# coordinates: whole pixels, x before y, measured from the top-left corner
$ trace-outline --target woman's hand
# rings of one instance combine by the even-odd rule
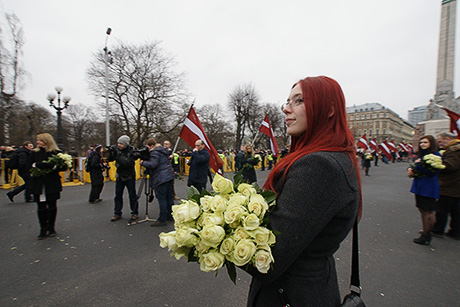
[[[412,168],[408,168],[407,170],[407,174],[410,176],[414,176],[414,174]]]
[[[417,163],[420,163],[421,162],[421,158],[419,158],[413,162]]]

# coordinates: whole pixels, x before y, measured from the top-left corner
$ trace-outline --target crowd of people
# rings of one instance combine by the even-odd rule
[[[272,253],[275,260],[271,269],[264,275],[256,270],[246,269],[252,276],[247,306],[339,306],[341,301],[333,255],[352,228],[360,219],[362,205],[360,171],[354,139],[348,127],[344,96],[340,85],[333,79],[324,76],[303,78],[292,86],[287,101],[281,108],[286,118],[287,133],[291,136],[290,153],[282,152],[283,157],[277,164],[272,152],[256,150],[250,145],[243,145],[240,151],[218,151],[221,158],[231,157],[235,162],[236,172],[241,171],[244,180],[249,183],[257,181],[255,166],[262,162],[262,172],[267,160],[270,173],[263,189],[275,191],[276,206],[270,215],[270,226],[278,235]],[[166,226],[172,220],[172,206],[176,197],[174,189],[174,179],[178,170],[179,157],[184,157],[190,167],[187,185],[201,191],[206,188],[211,175],[209,166],[210,154],[202,140],[198,139],[192,150],[185,149],[176,153],[171,151],[171,143],[167,140],[160,144],[153,138],[146,139],[143,149],[137,150],[131,145],[129,136],[121,135],[116,144],[105,149],[97,144],[87,151],[85,169],[90,173],[91,179],[90,203],[98,203],[104,184],[103,172],[108,167],[103,157],[107,155],[107,161],[116,163],[116,175],[113,222],[122,219],[124,189],[128,190],[130,210],[130,223],[139,219],[139,206],[136,185],[135,163],[139,158],[141,165],[149,176],[149,188],[154,192],[159,204],[159,216],[150,226]],[[460,140],[450,133],[442,133],[436,139],[431,135],[423,136],[420,140],[414,166],[408,168],[408,175],[415,177],[411,191],[415,194],[416,206],[421,214],[423,228],[420,237],[413,240],[419,244],[430,244],[432,236],[448,236],[460,241]],[[29,142],[25,142],[21,150],[17,150],[18,163],[17,170],[26,183],[6,194],[11,202],[19,192],[25,191],[25,201],[36,201],[40,230],[38,239],[56,235],[55,224],[57,212],[57,204],[62,188],[59,172],[66,168],[48,161],[50,157],[61,152],[51,135],[45,133],[37,135],[36,148]],[[377,167],[378,155],[371,151],[363,151],[361,166],[368,177],[372,160]],[[424,163],[428,154],[440,157],[443,167],[433,168]],[[43,176],[28,176],[30,168],[47,170]],[[449,216],[450,220],[449,229],[445,233]],[[14,160],[13,153],[8,153],[10,159]]]

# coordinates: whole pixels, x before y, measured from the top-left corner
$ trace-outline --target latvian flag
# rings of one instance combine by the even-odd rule
[[[458,139],[460,139],[460,114],[457,113],[452,111],[445,108],[441,108],[445,111],[446,111],[450,119],[450,131],[457,136]]]
[[[380,149],[383,154],[391,161],[393,158],[391,154],[391,153],[390,149],[388,145],[385,141],[383,142],[379,145],[379,147]]]
[[[268,114],[267,114],[259,129],[259,131],[266,135],[270,138],[270,142],[271,150],[274,156],[278,156],[279,152],[279,148],[270,123],[269,120]]]
[[[369,146],[369,145],[366,138],[366,134],[364,134],[359,140],[357,144],[357,146],[362,148],[366,150],[371,148]]]

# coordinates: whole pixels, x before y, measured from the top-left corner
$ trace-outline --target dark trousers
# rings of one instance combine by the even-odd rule
[[[134,178],[124,181],[117,179],[116,182],[114,203],[115,201],[114,215],[118,216],[122,216],[123,200],[123,196],[124,188],[126,187],[128,191],[130,203],[131,213],[133,215],[138,215],[138,202],[136,193],[135,180]]]
[[[56,222],[57,210],[57,200],[48,200],[44,202],[37,202],[37,214],[39,219],[40,227],[43,230],[54,230],[55,220]]]
[[[25,200],[26,202],[32,200],[31,186],[31,176],[29,172],[19,172],[19,176],[24,180],[24,184],[15,188],[11,193],[13,197],[25,190],[25,195],[24,193]]]
[[[89,202],[93,202],[100,198],[100,195],[103,189],[104,185],[103,181],[102,183],[98,184],[91,184],[91,189],[89,197]]]
[[[174,180],[169,180],[171,181],[166,182],[155,187],[155,193],[159,203],[160,211],[158,219],[158,221],[162,222],[166,222],[167,219],[173,217],[171,216],[172,210],[172,206],[174,205],[174,201],[172,193],[173,181]]]
[[[451,218],[450,223],[450,227],[449,234],[456,236],[460,236],[460,198],[454,197],[445,196],[441,195],[437,203],[436,216],[436,223],[434,227],[433,232],[441,234],[444,233],[447,224],[449,213]]]

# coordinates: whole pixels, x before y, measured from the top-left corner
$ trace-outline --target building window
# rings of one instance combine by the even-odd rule
[[[387,134],[386,133],[385,129],[383,129],[383,135]]]
[[[364,129],[364,134],[366,134],[366,129]]]
[[[376,129],[376,135],[380,134],[379,133],[379,129]]]
[[[370,129],[369,132],[369,136],[372,136],[372,129]]]

